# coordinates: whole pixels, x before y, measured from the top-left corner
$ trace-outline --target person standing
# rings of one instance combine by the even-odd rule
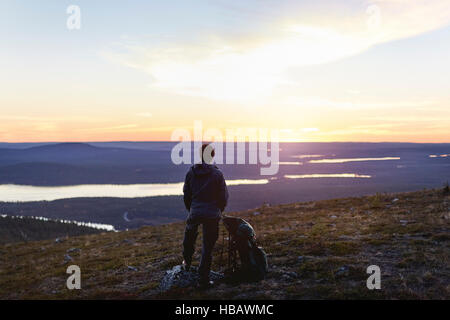
[[[189,213],[186,223],[183,244],[183,265],[186,271],[190,269],[193,254],[195,250],[195,244],[198,233],[198,228],[201,224],[203,233],[202,254],[200,264],[198,270],[200,278],[199,283],[200,287],[207,287],[213,284],[209,277],[212,260],[212,254],[214,246],[218,238],[219,228],[219,221],[228,201],[228,192],[224,177],[222,173],[217,166],[211,164],[215,153],[214,149],[211,144],[203,144],[200,151],[202,162],[201,164],[196,164],[190,168],[186,175],[183,189],[185,206]]]

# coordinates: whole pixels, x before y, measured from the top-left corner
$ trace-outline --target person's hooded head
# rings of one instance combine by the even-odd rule
[[[208,143],[204,143],[201,148],[200,150],[200,154],[202,161],[202,163],[211,164],[215,155],[215,150],[212,144]]]
[[[192,168],[194,175],[198,176],[203,175],[208,175],[212,173],[215,167],[215,166],[211,164],[213,160],[214,154],[215,156],[215,151],[211,144],[206,143],[204,144],[203,144],[199,151],[202,161],[202,163],[198,163],[193,166]]]

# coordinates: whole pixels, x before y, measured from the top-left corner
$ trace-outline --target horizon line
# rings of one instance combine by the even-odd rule
[[[48,144],[55,143],[115,143],[153,143],[151,142],[160,143],[178,143],[183,141],[159,140],[113,140],[97,141],[94,140],[90,141],[32,141],[14,142],[0,141],[0,144],[25,144],[48,143]],[[450,142],[428,142],[406,141],[287,141],[279,140],[278,143],[374,143],[383,143],[422,144],[450,144]],[[223,140],[221,141],[213,141],[221,143],[234,142],[247,142],[245,143],[254,142],[266,142],[270,143],[272,141],[262,141],[256,140],[244,141],[229,141]],[[191,140],[189,141],[184,141],[185,142],[208,142],[206,141]]]

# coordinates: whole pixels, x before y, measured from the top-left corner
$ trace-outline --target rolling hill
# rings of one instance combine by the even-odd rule
[[[174,166],[170,160],[170,153],[161,152],[157,150],[143,150],[114,147],[99,147],[84,143],[58,143],[35,146],[21,149],[13,148],[0,148],[0,184],[19,184],[41,186],[55,186],[85,184],[126,184],[160,182],[177,182],[186,170],[185,166]],[[169,172],[162,181],[161,172]]]

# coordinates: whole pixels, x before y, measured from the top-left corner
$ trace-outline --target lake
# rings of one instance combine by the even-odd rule
[[[230,209],[237,210],[251,208],[267,202],[272,204],[367,194],[379,192],[396,192],[438,187],[450,179],[450,144],[376,143],[280,143],[279,170],[274,176],[264,176],[260,174],[260,165],[240,165],[218,164],[230,187]],[[148,197],[180,196],[185,175],[190,165],[174,165],[169,158],[174,142],[148,142],[144,143],[124,142],[55,146],[51,148],[43,149],[31,144],[4,145],[0,152],[0,201],[11,202],[49,201],[68,198],[101,197],[133,198]]]
[[[103,184],[85,185],[65,186],[47,187],[7,184],[9,185],[0,185],[0,201],[11,202],[50,201],[69,198],[100,197],[112,197],[127,198],[148,197],[163,196],[182,195],[183,183],[152,184],[141,184],[123,185]],[[243,185],[265,184],[269,182],[267,179],[243,179],[239,180],[227,180],[228,186]]]

